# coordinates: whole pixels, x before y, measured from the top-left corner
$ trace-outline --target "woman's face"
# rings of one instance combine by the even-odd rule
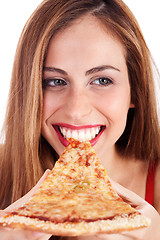
[[[43,106],[42,134],[59,155],[61,154],[68,143],[67,138],[71,137],[76,139],[85,140],[89,139],[95,149],[98,156],[102,158],[114,154],[115,148],[115,143],[122,134],[125,128],[128,110],[131,106],[130,88],[126,63],[125,58],[125,51],[121,43],[94,18],[89,15],[78,20],[70,27],[58,33],[50,42],[44,66],[43,83],[43,91],[44,95]]]

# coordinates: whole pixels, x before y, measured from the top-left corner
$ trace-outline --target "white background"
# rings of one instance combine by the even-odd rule
[[[41,1],[41,0],[14,0],[3,1],[1,0],[0,11],[0,129],[2,126],[5,112],[6,104],[8,93],[11,74],[13,61],[14,56],[17,43],[21,32],[25,23],[31,14]],[[159,0],[123,0],[129,7],[132,11],[136,17],[139,23],[147,43],[151,51],[153,57],[160,71],[160,30],[159,26],[160,22],[160,7]]]

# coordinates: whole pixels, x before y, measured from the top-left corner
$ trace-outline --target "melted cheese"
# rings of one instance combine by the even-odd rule
[[[79,222],[84,221],[88,222],[106,219],[111,219],[118,215],[128,215],[135,212],[133,208],[122,200],[113,189],[108,178],[105,170],[99,161],[94,151],[89,142],[71,141],[70,145],[66,148],[64,152],[56,163],[50,174],[27,204],[26,204],[16,211],[13,212],[14,215],[27,216],[34,218],[51,221],[56,223],[71,222]]]

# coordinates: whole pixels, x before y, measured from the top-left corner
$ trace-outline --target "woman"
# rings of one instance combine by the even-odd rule
[[[0,201],[1,209],[12,209],[15,205],[8,206],[24,195],[31,189],[29,196],[35,191],[33,187],[43,174],[46,169],[51,169],[58,157],[62,152],[67,144],[66,138],[70,135],[77,138],[77,133],[83,140],[87,136],[83,133],[87,128],[91,142],[110,177],[122,186],[112,183],[116,190],[123,198],[128,199],[152,219],[152,226],[140,232],[135,231],[130,234],[103,236],[104,239],[150,239],[155,233],[155,239],[158,239],[157,233],[160,208],[160,185],[158,179],[160,175],[160,151],[159,147],[160,139],[159,126],[157,114],[150,54],[134,16],[122,1],[86,0],[54,0],[46,0],[40,5],[29,19],[22,33],[17,50],[13,69],[9,100],[3,133],[4,139],[1,154],[0,180],[1,184]],[[22,201],[27,201],[28,195],[16,202],[16,206],[20,205]],[[39,239],[49,239],[48,235],[39,234]],[[37,239],[33,233],[29,233],[29,239]],[[91,239],[98,239],[102,236],[92,236]],[[2,232],[4,235],[9,234],[3,228]],[[24,231],[14,234],[24,235]],[[147,204],[147,200],[151,205]]]

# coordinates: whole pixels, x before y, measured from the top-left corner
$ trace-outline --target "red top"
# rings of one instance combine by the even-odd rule
[[[152,168],[149,168],[148,173],[146,184],[146,189],[145,200],[150,204],[153,206],[154,202],[154,184],[155,176],[156,164],[154,164]]]

